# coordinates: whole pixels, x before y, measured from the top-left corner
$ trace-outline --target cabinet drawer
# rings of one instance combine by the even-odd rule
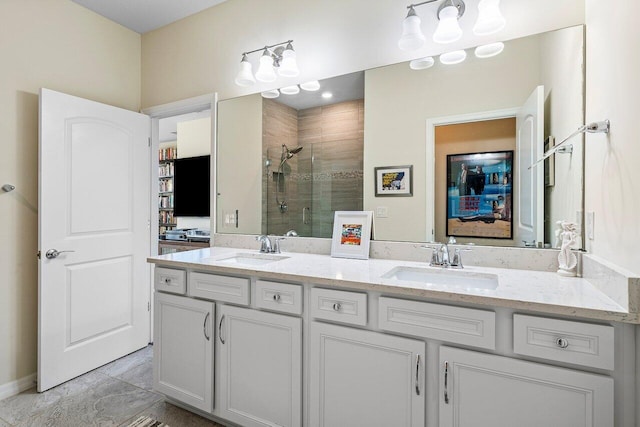
[[[302,312],[302,287],[299,285],[287,284],[261,280],[256,280],[256,287],[255,306],[275,311],[300,315]]]
[[[247,278],[241,278],[212,274],[193,272],[189,272],[188,281],[188,292],[189,296],[197,297],[222,302],[227,302],[244,305],[249,305],[249,290],[250,280]]]
[[[363,326],[367,324],[367,295],[363,293],[317,288],[311,288],[311,315],[315,318]]]
[[[614,328],[611,326],[591,324],[580,322],[545,318],[533,316],[514,314],[514,352],[518,354],[610,370],[614,370]]]
[[[186,271],[156,266],[154,272],[154,284],[155,290],[160,291],[184,295],[186,292]]]
[[[495,312],[489,311],[398,299],[382,297],[379,300],[379,316],[378,323],[380,329],[410,335],[494,350],[495,346]]]

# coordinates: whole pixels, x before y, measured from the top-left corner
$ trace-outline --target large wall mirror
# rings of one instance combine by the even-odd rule
[[[284,234],[292,229],[300,236],[331,237],[334,210],[370,210],[374,212],[374,240],[411,241],[445,241],[453,233],[458,241],[487,245],[552,247],[555,242],[555,223],[560,220],[581,221],[583,201],[583,136],[572,139],[570,149],[529,170],[529,166],[544,152],[584,123],[584,29],[578,26],[507,41],[501,55],[478,59],[469,48],[466,62],[446,66],[437,59],[432,67],[414,71],[406,62],[324,80],[317,91],[300,90],[297,95],[280,94],[277,98],[264,98],[260,93],[218,102],[217,211],[217,233]],[[375,167],[412,166],[412,195],[407,197],[376,197]],[[483,185],[468,186],[466,191],[459,185],[460,163],[450,161],[465,154],[474,183],[481,178]],[[473,154],[514,152],[511,163],[474,160]],[[459,196],[469,196],[463,204],[477,207],[476,211],[462,212]],[[505,194],[513,198],[505,210]]]

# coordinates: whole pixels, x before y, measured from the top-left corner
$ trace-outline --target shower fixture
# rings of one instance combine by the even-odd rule
[[[277,172],[276,187],[276,201],[279,207],[280,212],[283,213],[287,211],[288,207],[286,200],[286,179],[284,171],[284,166],[288,160],[290,160],[295,155],[302,151],[303,147],[299,146],[292,149],[290,149],[284,144],[282,144],[281,159]],[[284,192],[282,201],[279,196],[281,191]],[[282,190],[280,184],[282,180]]]

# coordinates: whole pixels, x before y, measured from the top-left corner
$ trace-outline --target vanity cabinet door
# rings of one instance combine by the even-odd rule
[[[310,425],[331,427],[338,426],[396,427],[425,425],[425,342],[342,326],[312,322],[310,333],[310,409]]]
[[[217,326],[219,333],[217,344],[218,370],[216,384],[217,388],[216,415],[245,427],[262,426],[300,426],[302,418],[301,410],[302,400],[302,318],[225,305],[219,305],[218,310]]]
[[[213,404],[213,352],[214,348],[213,323],[215,318],[214,303],[180,296],[155,292],[153,373],[154,389],[170,397],[207,412],[211,412]]]
[[[536,427],[544,426],[583,427],[613,426],[613,380],[609,377],[466,350],[442,347],[440,351],[440,388],[439,405],[440,427],[458,426],[463,427],[488,427],[503,426]]]

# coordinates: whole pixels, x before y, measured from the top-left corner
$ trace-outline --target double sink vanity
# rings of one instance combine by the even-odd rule
[[[154,359],[154,388],[175,403],[224,424],[247,426],[552,426],[634,426],[635,383],[624,378],[635,374],[635,325],[638,321],[633,290],[638,281],[622,277],[614,284],[610,270],[583,255],[583,269],[595,279],[561,277],[551,270],[470,266],[460,270],[428,266],[428,254],[414,245],[404,244],[404,251],[414,256],[395,260],[388,256],[362,260],[333,258],[328,255],[286,251],[280,254],[261,254],[254,243],[231,247],[215,247],[149,258],[155,266]],[[522,248],[516,257],[525,258],[541,252]],[[393,253],[388,247],[379,252]]]

